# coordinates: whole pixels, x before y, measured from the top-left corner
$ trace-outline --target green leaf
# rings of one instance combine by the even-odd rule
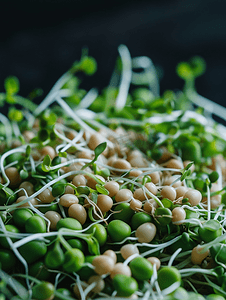
[[[96,189],[100,194],[107,195],[109,194],[109,191],[103,186],[99,184],[96,184]]]
[[[190,170],[185,170],[182,175],[180,179],[182,181],[187,177],[191,175],[191,170],[189,169]]]
[[[88,214],[89,218],[92,222],[96,222],[96,219],[94,219],[93,214],[93,207],[91,206],[88,210]]]
[[[46,177],[42,175],[32,174],[33,179],[34,178],[41,179],[46,179]]]
[[[86,241],[88,245],[88,249],[91,255],[100,255],[100,247],[98,242],[96,238],[94,237],[87,239]]]
[[[20,176],[22,180],[26,180],[24,179],[28,178],[29,174],[27,171],[28,170],[22,169],[20,172]]]
[[[50,170],[51,163],[51,159],[49,155],[46,155],[43,160],[42,165],[42,170],[45,172],[49,172]]]
[[[67,152],[59,152],[58,155],[60,157],[68,158],[67,157]]]
[[[82,58],[80,64],[80,70],[82,70],[85,74],[89,75],[93,75],[96,71],[97,69],[97,65],[96,60],[92,57],[86,56]]]
[[[60,195],[64,194],[65,190],[67,184],[63,183],[57,183],[53,185],[52,190],[52,195],[55,197],[62,196]]]
[[[186,167],[185,166],[184,171],[190,169],[190,167],[194,164],[193,160],[192,162],[188,163]]]
[[[23,114],[22,111],[19,110],[14,108],[10,108],[8,115],[8,118],[12,121],[20,122],[23,118]]]
[[[78,194],[81,195],[82,194],[89,195],[90,191],[89,187],[85,186],[78,186],[76,189]]]
[[[194,78],[193,77],[193,73],[190,65],[186,62],[182,62],[178,64],[176,69],[177,75],[181,78],[185,80],[190,79]]]
[[[49,138],[49,134],[48,130],[44,129],[40,129],[42,130],[39,130],[38,135],[39,140],[43,142],[45,141]]]
[[[103,153],[107,146],[107,144],[108,143],[104,142],[100,144],[94,149],[95,158],[97,159],[98,156],[102,153]]]
[[[190,65],[192,69],[194,76],[196,77],[200,76],[204,73],[206,69],[206,65],[205,61],[202,57],[198,56],[194,56],[190,61]]]
[[[20,88],[20,87],[18,78],[14,76],[10,76],[6,78],[4,84],[5,89],[7,94],[12,95],[17,94]]]
[[[26,148],[26,151],[25,156],[28,157],[29,157],[31,153],[31,148],[29,144]]]

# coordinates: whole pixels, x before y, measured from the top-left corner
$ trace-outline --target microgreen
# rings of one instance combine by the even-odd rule
[[[93,160],[90,162],[86,164],[82,167],[82,171],[83,170],[88,167],[93,165],[97,160],[100,154],[101,155],[103,153],[107,146],[107,144],[108,143],[104,142],[100,144],[94,149],[94,155],[95,155]]]

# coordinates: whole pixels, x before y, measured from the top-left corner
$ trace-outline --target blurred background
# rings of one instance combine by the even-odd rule
[[[98,72],[91,78],[85,78],[86,88],[97,87],[99,91],[108,84],[118,55],[118,46],[122,44],[126,45],[130,51],[132,57],[144,55],[150,57],[157,68],[161,70],[162,78],[160,84],[161,90],[182,88],[183,82],[175,73],[177,62],[189,60],[193,55],[200,55],[205,59],[207,66],[205,74],[198,78],[196,83],[197,91],[202,95],[216,102],[226,106],[225,95],[226,69],[226,2],[222,0],[129,0],[118,0],[110,1],[98,0],[94,1],[86,0],[0,0],[0,37],[0,92],[4,91],[4,79],[11,74],[18,77],[21,85],[20,94],[25,97],[35,88],[42,88],[45,96],[55,82],[72,64],[76,60],[80,59],[82,48],[87,46],[90,55],[96,59],[98,64]]]

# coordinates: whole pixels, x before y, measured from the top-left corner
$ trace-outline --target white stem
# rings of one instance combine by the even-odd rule
[[[122,64],[122,75],[120,84],[119,89],[118,95],[116,99],[115,106],[117,110],[119,110],[123,109],[126,103],[127,98],[131,81],[132,77],[132,63],[130,54],[128,48],[124,45],[120,45],[118,48],[119,53],[121,58]]]

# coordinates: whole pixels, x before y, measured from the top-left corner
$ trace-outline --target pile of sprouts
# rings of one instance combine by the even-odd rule
[[[176,72],[185,82],[183,91],[167,90],[160,96],[159,80],[156,70],[150,58],[144,56],[132,58],[126,45],[119,45],[119,56],[108,87],[99,93],[95,87],[87,91],[80,87],[81,74],[94,75],[97,67],[95,59],[85,53],[55,84],[38,106],[32,100],[40,91],[34,91],[26,98],[19,96],[19,80],[9,76],[5,81],[5,92],[0,94],[0,104],[8,106],[8,115],[0,114],[0,298],[18,300],[85,299],[142,299],[146,300],[197,299],[226,299],[226,293],[226,229],[226,128],[214,120],[213,115],[225,121],[226,109],[198,94],[195,88],[195,79],[205,72],[205,63],[201,57],[194,57],[188,62],[179,63]]]

